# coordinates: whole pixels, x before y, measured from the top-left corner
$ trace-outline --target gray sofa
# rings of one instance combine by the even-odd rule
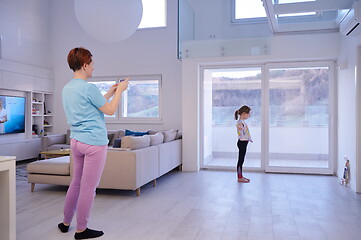
[[[66,134],[59,134],[44,136],[42,139],[42,144],[41,151],[59,150],[62,149],[70,149],[70,129],[69,131],[68,129]],[[112,145],[114,141],[115,137],[120,137],[120,130],[109,130],[108,133],[109,145]],[[122,133],[125,131],[121,131]]]
[[[44,136],[42,139],[42,145],[41,149],[42,151],[59,150],[62,148],[65,149],[70,149],[70,140],[68,136],[68,134],[56,134],[58,135],[54,135]]]
[[[109,147],[105,167],[98,188],[107,189],[131,190],[136,191],[136,195],[140,196],[140,187],[152,181],[154,186],[156,185],[156,179],[160,177],[173,169],[181,166],[182,162],[182,141],[181,136],[177,130],[171,130],[170,131],[156,132],[148,136],[147,135],[139,137],[133,136],[126,136],[122,137],[121,148],[117,148]],[[71,156],[57,158],[37,161],[28,164],[27,168],[28,174],[28,182],[31,183],[31,191],[34,191],[35,184],[46,184],[69,185],[71,181],[72,174],[72,160]],[[115,139],[122,134],[122,130],[113,133],[118,134]]]

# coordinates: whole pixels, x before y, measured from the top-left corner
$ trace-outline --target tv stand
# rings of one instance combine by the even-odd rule
[[[36,138],[21,140],[16,140],[5,142],[0,142],[0,151],[2,155],[12,156],[16,156],[16,160],[24,160],[28,159],[37,158],[39,153],[41,150],[41,139],[42,138],[38,137]]]

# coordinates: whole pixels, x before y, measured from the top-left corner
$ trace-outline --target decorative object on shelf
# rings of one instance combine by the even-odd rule
[[[52,124],[53,122],[51,113],[48,109],[53,107],[52,102],[53,104],[53,94],[49,92],[39,92],[35,91],[30,93],[29,99],[31,99],[32,100],[31,107],[30,111],[29,111],[32,116],[31,119],[31,125],[37,125],[38,129],[38,132],[33,134],[33,138],[37,136],[38,137],[42,137],[52,133],[53,128]]]
[[[32,134],[34,135],[38,135],[38,126],[35,124],[33,124],[32,127]]]
[[[75,14],[78,21],[83,30],[96,40],[103,42],[108,42],[110,43],[119,42],[128,38],[136,32],[142,18],[143,11],[142,0],[105,0],[101,1],[97,0],[74,0],[74,6]]]
[[[42,130],[40,130],[40,134],[38,135],[43,136],[44,135],[44,131]]]

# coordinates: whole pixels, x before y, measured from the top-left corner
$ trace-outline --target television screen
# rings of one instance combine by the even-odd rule
[[[23,133],[25,132],[25,114],[26,98],[24,97],[8,96],[0,95],[0,134]]]

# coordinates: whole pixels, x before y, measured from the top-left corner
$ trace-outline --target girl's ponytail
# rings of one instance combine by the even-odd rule
[[[234,114],[235,120],[238,120],[239,110],[236,110]]]

